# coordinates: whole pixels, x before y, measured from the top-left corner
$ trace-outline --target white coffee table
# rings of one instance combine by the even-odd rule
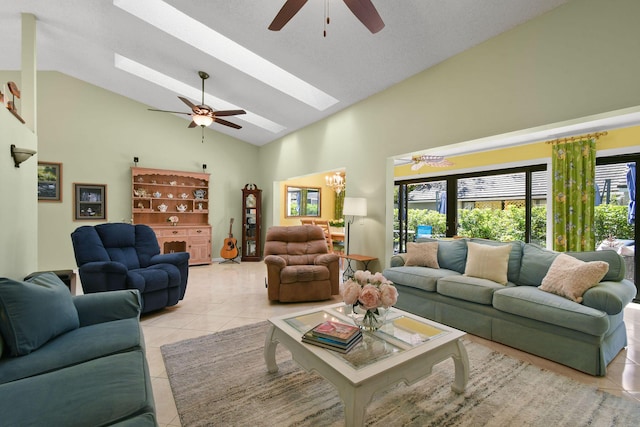
[[[401,382],[410,385],[430,375],[434,365],[449,358],[454,359],[455,375],[451,389],[458,394],[464,392],[468,380],[469,364],[466,350],[461,340],[466,333],[397,309],[392,309],[387,318],[387,323],[376,333],[365,333],[362,342],[345,354],[301,342],[302,334],[326,319],[353,324],[344,304],[340,303],[268,319],[271,324],[265,340],[264,355],[268,371],[273,373],[278,370],[275,357],[276,345],[281,342],[291,353],[293,359],[308,372],[316,372],[328,380],[336,387],[345,407],[345,424],[350,427],[363,425],[367,406],[375,392]]]

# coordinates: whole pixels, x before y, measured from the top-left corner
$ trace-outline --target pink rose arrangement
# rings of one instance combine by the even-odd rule
[[[387,279],[379,272],[374,274],[368,271],[357,270],[352,278],[348,279],[343,285],[342,292],[343,301],[349,305],[358,306],[367,311],[365,318],[370,318],[379,315],[378,308],[382,308],[387,309],[392,306],[397,302],[398,292],[392,282]]]

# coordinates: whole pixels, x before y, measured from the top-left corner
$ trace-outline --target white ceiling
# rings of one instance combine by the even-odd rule
[[[337,99],[337,103],[323,110],[313,108],[152,26],[114,5],[113,0],[0,0],[0,70],[16,70],[20,69],[20,52],[21,12],[33,13],[37,20],[37,69],[58,71],[140,102],[152,108],[187,112],[186,106],[176,97],[182,95],[199,102],[188,94],[173,92],[115,67],[114,58],[118,54],[199,90],[201,83],[196,71],[204,70],[212,76],[206,83],[206,93],[282,126],[284,130],[275,133],[245,121],[243,115],[228,118],[243,127],[240,131],[213,123],[213,129],[256,145],[263,145],[332,114],[395,84],[450,57],[567,2],[560,0],[372,0],[387,27],[373,35],[358,21],[341,0],[329,0],[330,23],[327,38],[323,38],[324,0],[310,0],[279,33],[266,29],[286,0],[164,0],[168,4]],[[215,109],[229,109],[226,105],[209,104]],[[162,120],[162,113],[149,112]],[[185,127],[185,132],[197,132]]]

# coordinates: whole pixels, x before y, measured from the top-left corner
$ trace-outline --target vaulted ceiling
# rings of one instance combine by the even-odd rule
[[[369,32],[341,0],[313,0],[306,3],[281,31],[275,32],[267,28],[286,0],[19,0],[0,0],[0,70],[19,70],[20,64],[21,12],[33,13],[37,20],[37,69],[58,71],[140,102],[151,108],[188,112],[188,107],[176,97],[183,96],[200,103],[200,69],[212,76],[206,81],[206,103],[217,110],[243,108],[248,114],[226,118],[243,127],[237,130],[214,123],[211,128],[255,145],[263,145],[328,116],[505,31],[536,17],[568,1],[562,0],[372,0],[386,26],[376,34]],[[325,26],[325,15],[330,16],[330,24]]]

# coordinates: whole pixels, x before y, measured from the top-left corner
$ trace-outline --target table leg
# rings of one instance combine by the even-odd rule
[[[274,339],[275,326],[271,325],[266,335],[265,342],[264,352],[264,356],[267,367],[269,373],[274,373],[278,371],[278,367],[276,361],[275,354],[278,341]]]
[[[356,427],[363,426],[364,424],[366,412],[366,406],[370,401],[373,393],[365,393],[360,389],[341,389],[338,387],[339,394],[344,404],[345,420],[345,427]]]
[[[343,273],[343,281],[345,281],[348,279],[353,277],[355,272],[351,265],[351,261],[353,261],[349,258],[345,258],[347,262],[347,267]]]
[[[457,393],[463,393],[466,387],[468,381],[469,371],[469,364],[468,355],[465,347],[461,340],[457,340],[456,344],[457,350],[453,357],[455,372],[455,379],[452,385],[452,390]]]

